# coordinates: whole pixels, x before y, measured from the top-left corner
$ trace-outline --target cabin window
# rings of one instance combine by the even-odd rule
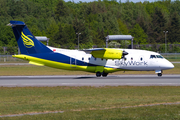
[[[142,61],[143,59],[141,56],[140,60]]]
[[[155,55],[151,55],[150,58],[151,59],[156,58],[156,56]]]
[[[84,57],[81,59],[84,60]]]
[[[90,58],[87,59],[90,60]]]
[[[164,58],[160,55],[156,55],[157,58]]]
[[[96,61],[96,58],[93,59]]]
[[[103,57],[101,60],[103,61]]]
[[[132,60],[133,60],[132,56],[131,59]]]

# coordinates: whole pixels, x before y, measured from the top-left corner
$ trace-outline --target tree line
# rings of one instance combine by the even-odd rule
[[[177,1],[165,0],[153,2],[147,2],[149,1],[134,3],[128,1],[122,4],[121,1],[113,0],[102,0],[86,3],[88,2],[81,2],[75,3],[71,1],[67,2],[60,0],[0,0],[0,46],[17,46],[17,44],[11,28],[6,26],[10,20],[17,20],[25,22],[26,24],[35,36],[46,36],[50,38],[49,45],[51,46],[60,47],[67,46],[70,48],[74,48],[78,43],[78,37],[76,33],[80,33],[79,38],[80,48],[90,48],[94,45],[98,45],[96,46],[99,47],[105,46],[105,37],[108,35],[132,35],[134,38],[134,44],[138,45],[149,44],[163,44],[165,40],[165,33],[162,31],[168,31],[167,36],[167,42],[170,44],[180,44],[180,1],[178,0]],[[116,44],[130,44],[130,41],[120,41]]]

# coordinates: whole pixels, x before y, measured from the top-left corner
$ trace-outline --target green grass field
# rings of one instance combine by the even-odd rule
[[[51,114],[40,115],[32,116],[26,116],[20,117],[8,118],[8,120],[179,120],[180,118],[179,112],[180,106],[178,105],[173,105],[169,106],[159,106],[145,107],[137,108],[119,109],[101,110],[96,110],[92,111],[88,110],[84,111],[73,111],[61,113]],[[5,119],[7,119],[6,117]]]
[[[178,86],[170,87],[172,86],[162,86],[152,87],[154,86],[144,87],[121,86],[115,87],[106,86],[104,87],[13,87],[15,88],[1,87],[0,90],[0,115],[20,114],[25,113],[34,113],[52,111],[65,111],[62,113],[52,113],[32,116],[28,115],[16,117],[5,117],[0,119],[5,120],[9,119],[12,120],[22,120],[27,119],[33,120],[46,119],[50,120],[55,119],[59,120],[60,119],[71,119],[75,120],[94,119],[146,119],[150,120],[159,119],[180,119],[180,104],[172,105],[145,106],[142,105],[149,105],[163,103],[171,103],[180,102],[180,87]],[[126,107],[128,108],[121,108]]]

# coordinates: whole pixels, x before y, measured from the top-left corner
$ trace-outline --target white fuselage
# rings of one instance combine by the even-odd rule
[[[156,73],[163,70],[170,69],[174,68],[174,65],[170,62],[164,58],[158,53],[150,51],[133,49],[119,49],[125,51],[129,54],[124,57],[125,58],[119,59],[108,59],[94,58],[90,53],[86,53],[85,51],[74,50],[62,49],[50,47],[48,46],[50,49],[58,53],[60,53],[75,59],[81,61],[92,64],[100,66],[102,66],[110,68],[128,70],[147,71],[156,71]]]

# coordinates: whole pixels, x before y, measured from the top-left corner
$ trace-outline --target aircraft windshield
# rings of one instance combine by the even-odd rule
[[[155,55],[151,55],[150,58],[152,59],[157,57]]]
[[[164,58],[160,55],[156,55],[157,58]]]
[[[150,55],[150,59],[157,58],[164,58],[160,55]]]

